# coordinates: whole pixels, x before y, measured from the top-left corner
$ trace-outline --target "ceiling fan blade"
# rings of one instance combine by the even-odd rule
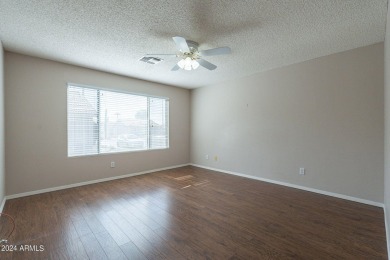
[[[197,60],[199,64],[209,70],[213,70],[217,68],[217,66],[203,59],[199,59]]]
[[[176,71],[180,69],[180,68],[177,64],[170,70],[172,71]]]
[[[218,48],[210,49],[208,50],[200,51],[200,55],[203,56],[213,56],[218,55],[231,54],[231,49],[228,47],[220,47]]]
[[[178,36],[174,37],[173,38],[173,39],[179,51],[184,52],[190,52],[190,50],[187,43],[185,38]]]

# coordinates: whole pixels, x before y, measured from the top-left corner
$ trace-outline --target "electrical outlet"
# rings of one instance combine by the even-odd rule
[[[218,156],[216,154],[214,157],[214,161],[218,161]]]
[[[112,161],[110,165],[111,168],[115,168],[115,162]]]
[[[301,175],[305,175],[305,168],[300,168],[299,171],[300,176]]]
[[[209,154],[205,155],[205,159],[208,160],[209,160],[209,155],[207,155]]]

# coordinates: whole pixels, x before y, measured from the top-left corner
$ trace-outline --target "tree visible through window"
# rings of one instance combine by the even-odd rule
[[[161,149],[169,147],[168,133],[168,99],[138,95],[104,90],[70,85],[68,85],[67,93],[68,97],[68,157],[74,156],[91,155],[103,153],[110,153],[154,149]]]

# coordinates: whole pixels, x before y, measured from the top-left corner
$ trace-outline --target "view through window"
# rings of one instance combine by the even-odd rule
[[[165,98],[152,97],[119,92],[76,86],[72,85],[68,85],[67,93],[68,113],[68,157],[74,156],[91,155],[103,153],[110,153],[154,149],[161,149],[169,147],[168,130],[168,111],[169,101]]]

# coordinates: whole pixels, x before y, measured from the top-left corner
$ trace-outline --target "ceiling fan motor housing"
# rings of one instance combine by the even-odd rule
[[[200,58],[199,51],[198,52],[199,43],[190,40],[186,40],[188,46],[190,50],[190,52],[189,53],[185,52],[183,52],[183,59],[187,58],[185,57],[189,57],[194,60]]]

